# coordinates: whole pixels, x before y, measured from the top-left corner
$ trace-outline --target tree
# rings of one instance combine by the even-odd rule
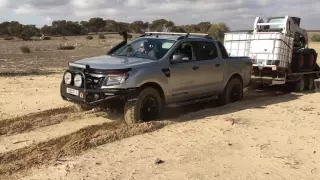
[[[88,22],[86,21],[81,21],[80,24],[82,26],[83,34],[85,34],[89,33],[90,27]]]
[[[96,33],[96,34],[101,31],[102,31],[106,24],[106,23],[102,18],[96,17],[95,18],[91,18],[88,23],[89,26],[91,31]]]
[[[10,25],[9,26],[9,31],[10,35],[15,36],[19,36],[19,35],[23,30],[23,25],[16,21],[11,21]]]
[[[170,31],[173,26],[175,26],[174,22],[173,21],[169,21],[165,19],[157,19],[159,20],[155,20],[149,25],[151,26],[149,26],[152,31],[161,31],[159,32],[166,31]]]
[[[229,31],[229,30],[228,26],[224,23],[218,23],[216,24],[212,24],[210,28],[208,34],[209,32],[209,34],[212,38],[221,42],[223,42],[224,38],[224,34]]]
[[[129,23],[123,22],[118,22],[117,25],[117,32],[123,31],[132,32],[132,30]]]
[[[36,28],[35,25],[26,25],[22,27],[22,32],[17,36],[20,38],[24,40],[29,40],[38,33],[39,33],[39,29]]]
[[[130,25],[133,32],[138,33],[142,33],[144,28],[144,22],[142,21],[136,21],[132,23],[130,24],[132,25]]]
[[[40,30],[42,34],[47,35],[52,35],[52,26],[44,25]]]
[[[201,33],[207,33],[209,30],[211,26],[211,23],[209,22],[199,22],[201,23],[197,24],[197,27]]]
[[[10,35],[9,26],[10,28],[10,22],[6,22],[8,21],[1,23],[0,26],[0,35]]]
[[[170,31],[171,32],[175,32],[186,33],[185,29],[183,27],[179,26],[173,26]]]
[[[118,23],[116,21],[108,19],[109,20],[105,20],[105,25],[106,23],[105,27],[105,31],[110,32],[118,32]]]

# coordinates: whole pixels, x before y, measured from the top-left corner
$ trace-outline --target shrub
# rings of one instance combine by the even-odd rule
[[[35,34],[36,37],[41,37],[42,36],[41,33],[37,32]]]
[[[93,36],[87,36],[86,39],[88,40],[92,40],[93,38]]]
[[[75,46],[67,45],[63,46],[58,47],[58,50],[74,50],[75,48]]]
[[[21,46],[20,49],[22,53],[31,53],[31,51],[29,47],[27,46]]]
[[[320,34],[314,34],[311,38],[312,41],[316,42],[320,42]]]
[[[106,36],[103,34],[99,34],[99,39],[106,39]]]
[[[6,37],[5,36],[4,40],[13,40],[14,38],[10,36]]]
[[[42,39],[44,40],[52,40],[50,39],[52,38],[47,36]]]

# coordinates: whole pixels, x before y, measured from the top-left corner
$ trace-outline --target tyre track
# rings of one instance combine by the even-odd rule
[[[77,111],[73,106],[69,106],[69,107],[58,108],[44,111],[36,113],[33,113],[19,117],[2,120],[0,122],[0,136],[3,135],[12,135],[25,132],[28,132],[37,128],[39,128],[56,124],[58,124],[64,121],[71,121],[85,118],[88,115],[92,115],[95,113],[91,111],[87,112],[77,112]]]
[[[129,127],[122,121],[115,121],[96,125],[92,125],[81,129],[75,132],[58,138],[43,142],[20,149],[0,154],[0,179],[12,178],[11,175],[20,171],[28,169],[32,167],[58,161],[61,158],[65,156],[70,156],[77,155],[86,150],[100,145],[136,135],[154,131],[162,128],[167,124],[162,122],[154,122],[144,123]]]

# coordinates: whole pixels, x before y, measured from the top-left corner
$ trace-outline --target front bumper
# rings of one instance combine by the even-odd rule
[[[137,91],[136,88],[126,89],[86,89],[68,85],[61,83],[60,90],[60,92],[62,99],[72,102],[89,106],[95,106],[103,103],[107,103],[107,101],[113,100],[118,98],[119,99],[125,98],[131,96],[135,96]],[[74,95],[69,93],[67,93],[67,88],[69,88],[73,90],[76,90],[78,95]]]

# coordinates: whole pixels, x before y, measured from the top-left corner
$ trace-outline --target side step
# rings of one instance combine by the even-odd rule
[[[190,105],[202,102],[206,102],[211,100],[218,99],[218,95],[212,95],[210,96],[206,96],[198,98],[193,100],[187,101],[183,101],[179,103],[171,104],[168,105],[168,107],[170,107],[174,108],[183,106]]]

